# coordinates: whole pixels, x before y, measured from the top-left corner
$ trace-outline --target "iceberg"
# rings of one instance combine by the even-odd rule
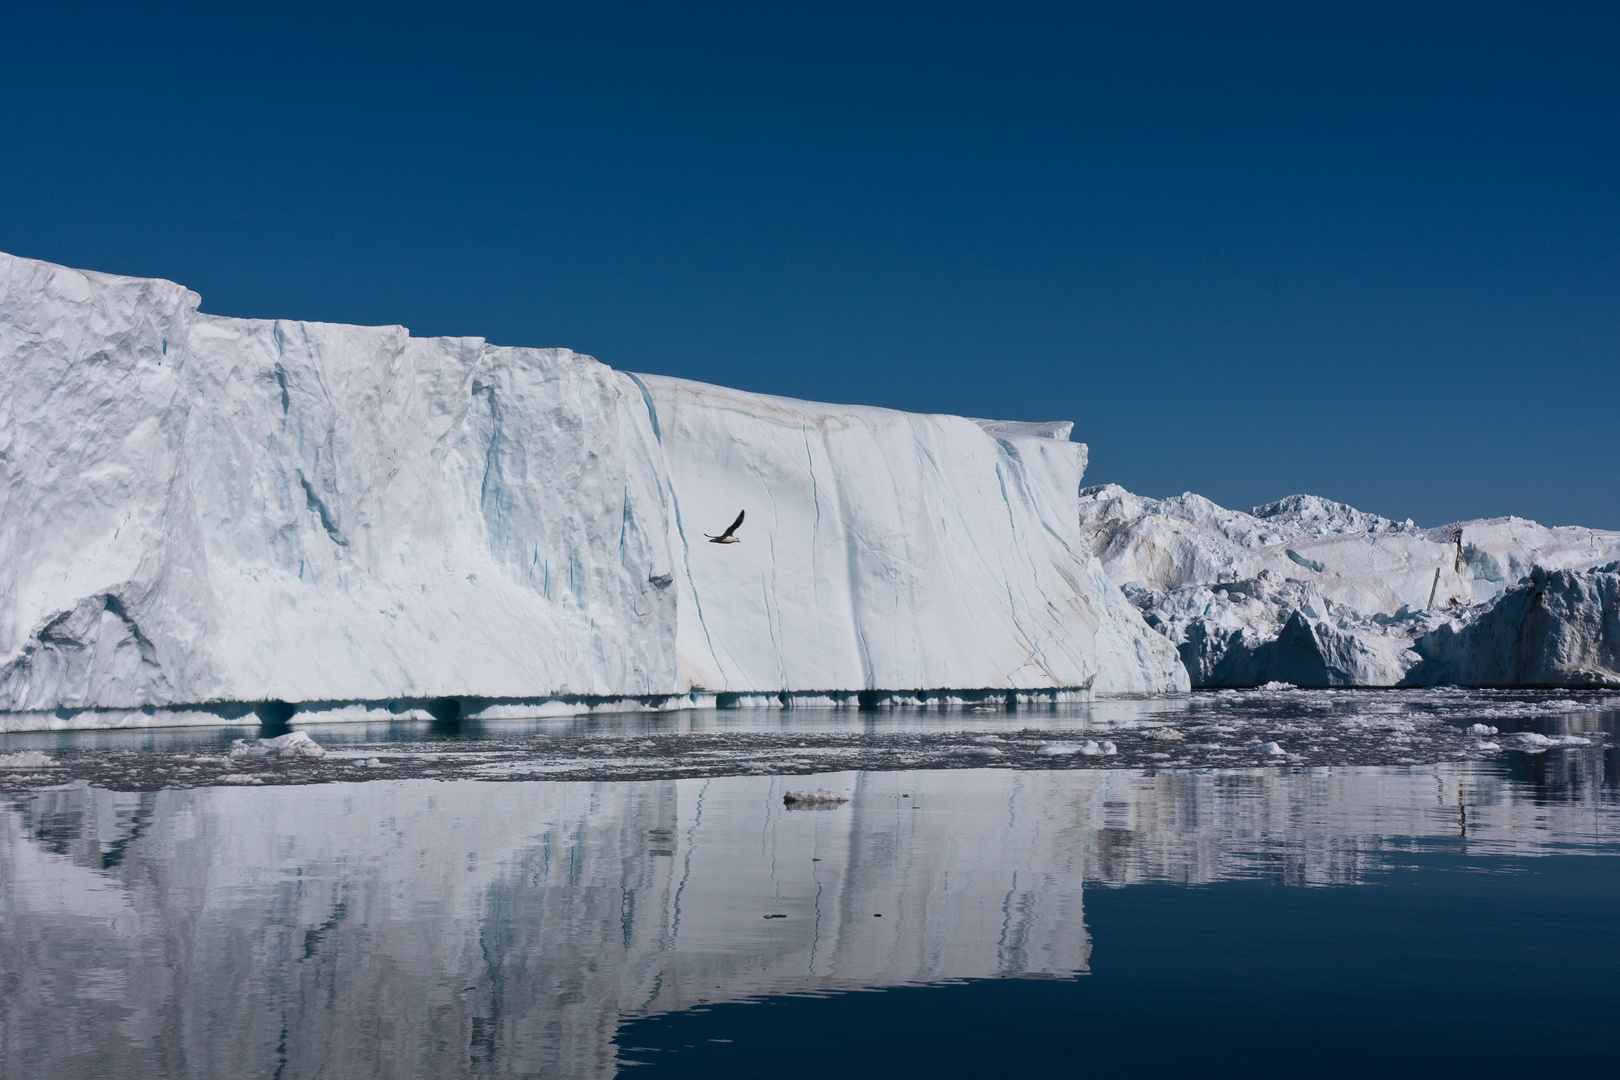
[[[1579,527],[1547,527],[1518,517],[1472,520],[1428,529],[1374,515],[1315,496],[1297,495],[1244,512],[1228,510],[1194,493],[1156,501],[1108,484],[1081,490],[1081,518],[1106,573],[1143,612],[1148,624],[1176,645],[1194,686],[1259,686],[1274,680],[1307,687],[1427,685],[1520,686],[1612,685],[1617,667],[1612,563],[1620,558],[1620,533]]]
[[[1065,424],[1029,425],[800,402],[617,370],[566,349],[506,348],[475,338],[414,338],[404,328],[225,318],[201,313],[199,295],[173,282],[106,275],[0,254],[0,730],[292,718],[448,717],[721,703],[977,701],[1184,690],[1189,682],[1175,652],[1110,580],[1078,525],[1075,502],[1087,455]],[[739,544],[709,545],[700,537],[747,509]]]

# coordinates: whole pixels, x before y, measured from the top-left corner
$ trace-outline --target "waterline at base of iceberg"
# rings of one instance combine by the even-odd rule
[[[1001,707],[1072,704],[1094,700],[1089,687],[1065,688],[1014,690],[921,689],[846,691],[787,691],[767,693],[712,692],[699,689],[683,694],[631,696],[563,696],[540,698],[493,698],[457,696],[360,701],[254,702],[223,702],[124,709],[70,709],[0,712],[0,733],[223,726],[247,724],[286,725],[407,721],[521,720],[617,713],[661,712],[696,709],[773,709],[816,708],[877,710],[899,708]]]
[[[256,726],[17,733],[0,738],[0,791],[42,790],[80,783],[134,792],[225,784],[288,785],[411,779],[504,781],[547,780],[623,781],[749,775],[808,776],[832,770],[984,769],[1042,771],[1090,768],[1163,771],[1408,766],[1475,761],[1604,761],[1615,745],[1620,699],[1603,694],[1470,691],[1303,691],[1289,689],[1066,703],[961,705],[862,709],[796,704],[792,709],[694,708],[435,721],[390,718],[373,722]],[[324,752],[255,757],[242,748],[263,746],[265,737],[306,736]]]

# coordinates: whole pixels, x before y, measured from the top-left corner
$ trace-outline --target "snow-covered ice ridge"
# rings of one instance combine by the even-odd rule
[[[224,318],[200,313],[198,295],[173,282],[110,276],[0,254],[0,729],[219,721],[265,703],[292,703],[328,718],[681,706],[720,698],[742,704],[971,697],[1062,697],[1097,692],[1175,691],[1188,685],[1174,653],[1107,578],[1074,519],[1086,447],[1068,441],[1069,425],[1021,425],[791,401],[671,379],[628,375],[565,349],[505,348],[474,338],[414,338],[403,328]],[[738,545],[707,544],[741,508],[749,513]]]
[[[1176,644],[1195,686],[1250,686],[1276,681],[1315,686],[1471,685],[1476,686],[1620,686],[1620,533],[1577,527],[1547,527],[1519,518],[1472,520],[1428,529],[1372,515],[1314,496],[1298,495],[1245,512],[1228,510],[1194,494],[1153,501],[1110,484],[1081,490],[1082,521],[1109,576],[1144,612],[1150,624]]]

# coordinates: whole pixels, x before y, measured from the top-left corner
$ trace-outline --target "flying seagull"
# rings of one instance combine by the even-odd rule
[[[734,534],[744,521],[745,511],[740,511],[735,520],[722,534],[715,536],[704,534],[709,542],[723,544],[738,543],[741,539]]]

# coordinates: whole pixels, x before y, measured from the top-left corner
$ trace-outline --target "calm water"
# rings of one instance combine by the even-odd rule
[[[1611,761],[1615,715],[1583,713],[1592,744],[1408,765],[929,769],[590,781],[413,778],[123,791],[81,779],[11,793],[0,802],[0,1076],[15,1077],[659,1076],[1358,1075],[1616,1073],[1612,1028],[1620,990],[1620,798]],[[787,811],[784,790],[826,786],[851,798],[836,810]]]

